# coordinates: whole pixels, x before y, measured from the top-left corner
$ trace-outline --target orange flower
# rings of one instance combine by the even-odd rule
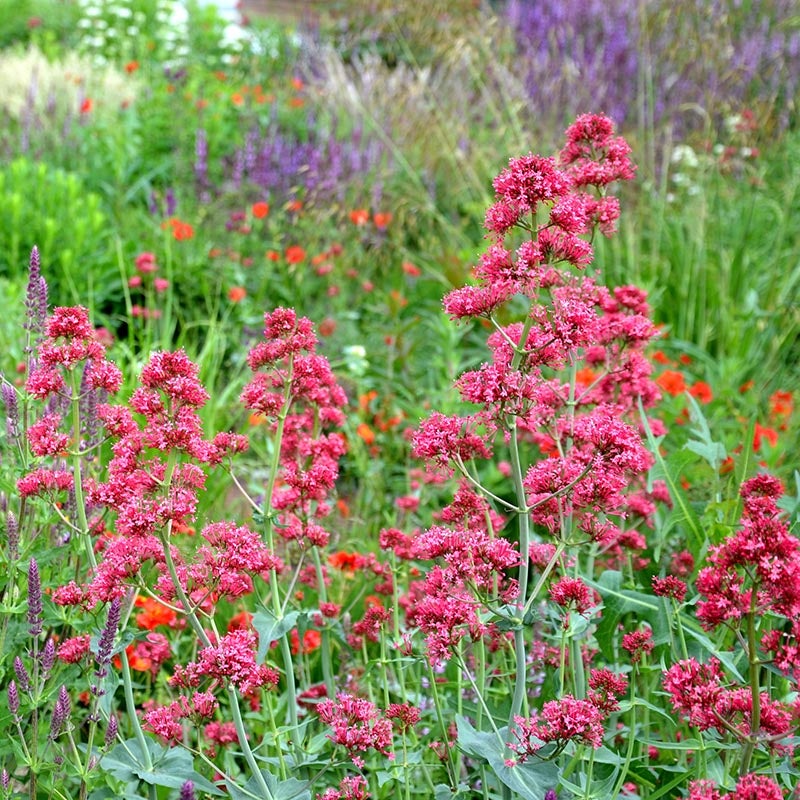
[[[176,612],[165,606],[154,598],[143,596],[137,596],[134,604],[137,608],[141,608],[144,610],[136,616],[136,623],[138,627],[149,630],[153,630],[160,625],[171,625],[176,621],[177,617]]]
[[[349,215],[351,222],[356,225],[363,225],[367,223],[369,219],[369,210],[361,208],[363,209],[356,209],[350,212]]]
[[[689,355],[684,353],[679,356],[679,360],[681,364],[685,365],[689,365],[692,363],[692,359]]]
[[[362,411],[366,411],[369,407],[372,401],[378,397],[378,393],[374,390],[370,390],[364,394],[360,395],[358,400],[359,406]]]
[[[294,96],[289,99],[288,103],[290,107],[295,108],[301,108],[305,105],[305,101],[302,97]]]
[[[302,649],[299,640],[299,635],[296,629],[292,629],[290,634],[291,654],[296,655],[299,653],[306,654],[310,653],[319,648],[321,641],[321,635],[319,631],[313,630],[307,630],[303,636]]]
[[[346,519],[350,516],[350,508],[348,504],[344,499],[341,498],[336,501],[336,507],[342,517]]]
[[[137,60],[133,60],[126,63],[124,68],[126,73],[131,74],[138,70],[140,66],[139,62]]]
[[[761,449],[763,441],[765,440],[769,443],[770,447],[775,447],[778,442],[778,433],[772,428],[760,425],[759,423],[756,423],[754,431],[753,450],[757,451]]]
[[[374,214],[373,219],[374,224],[379,228],[384,228],[388,226],[392,219],[393,215],[387,212],[378,212]]]
[[[246,297],[247,293],[244,287],[238,286],[233,286],[228,292],[228,297],[232,303],[239,303]]]
[[[302,201],[298,200],[293,200],[288,202],[286,206],[286,210],[293,213],[296,213],[302,210]]]
[[[785,391],[777,391],[769,397],[770,414],[771,418],[785,419],[791,416],[793,412],[793,396],[791,392]]]
[[[402,264],[402,269],[405,274],[411,277],[419,277],[422,273],[421,269],[414,264],[405,260]]]
[[[242,106],[244,103],[244,96],[238,92],[234,92],[231,97],[232,103],[236,106]]]
[[[754,387],[754,380],[749,380],[743,384],[739,387],[739,391],[742,395],[747,392]]]
[[[297,245],[293,245],[288,247],[285,253],[286,261],[291,264],[297,264],[302,262],[306,257],[306,251],[301,247]]]
[[[294,89],[298,91],[302,90],[304,87],[304,83],[301,78],[296,77],[291,78],[291,84]]]
[[[260,219],[266,217],[269,212],[269,204],[262,201],[260,201],[253,204],[251,210],[254,217]]]
[[[598,373],[587,367],[577,371],[576,378],[577,383],[586,387],[590,386],[598,377]]]
[[[278,261],[280,258],[280,254],[276,251],[272,250],[268,250],[265,254],[265,259],[272,261]]]
[[[679,395],[686,391],[686,386],[683,374],[677,371],[665,370],[656,380],[657,385],[667,393],[673,396]]]
[[[702,381],[696,381],[689,389],[689,394],[697,399],[702,403],[710,403],[713,399],[713,392],[709,384]]]
[[[92,99],[87,97],[82,101],[79,109],[81,114],[88,114],[92,111],[93,107],[93,103]]]
[[[340,570],[353,572],[361,566],[362,557],[355,553],[351,553],[344,551],[339,551],[328,556],[328,563],[333,567]]]
[[[375,440],[375,434],[373,430],[365,423],[361,423],[357,428],[357,433],[367,445],[373,444]]]
[[[171,218],[162,224],[162,228],[171,227],[174,239],[180,241],[191,239],[194,235],[194,230],[191,224],[184,222],[177,218]]]
[[[664,365],[670,365],[673,363],[663,351],[659,350],[653,353],[652,360],[657,363]]]

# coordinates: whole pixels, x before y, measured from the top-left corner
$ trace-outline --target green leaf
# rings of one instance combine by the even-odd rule
[[[258,649],[256,659],[257,663],[261,664],[265,659],[268,648],[273,642],[278,640],[296,626],[297,620],[300,615],[299,611],[291,611],[281,618],[277,617],[274,613],[265,608],[261,608],[253,617],[252,623],[259,635]]]
[[[682,467],[691,462],[694,457],[684,452],[678,452],[671,457],[668,464],[661,454],[659,447],[660,441],[653,435],[640,398],[639,403],[640,414],[646,434],[648,445],[656,460],[656,467],[652,470],[651,478],[657,477],[660,472],[667,484],[676,509],[681,511],[682,517],[681,521],[685,521],[689,528],[694,546],[694,551],[699,552],[702,548],[704,541],[704,536],[699,519],[690,504],[679,482],[680,474]]]
[[[139,740],[134,738],[118,744],[100,762],[101,767],[115,777],[124,782],[131,783],[137,779],[151,785],[179,788],[189,779],[200,791],[219,796],[224,794],[216,786],[194,770],[192,757],[189,752],[181,748],[166,748],[151,739],[146,739],[147,757],[143,753]],[[148,761],[153,767],[147,767]]]
[[[661,644],[669,640],[669,623],[657,598],[637,591],[621,588],[622,580],[622,572],[607,570],[602,573],[597,581],[586,580],[587,584],[598,591],[604,602],[602,616],[597,626],[596,635],[601,651],[606,658],[612,659],[614,655],[613,643],[618,634],[618,625],[623,616],[633,613],[640,620],[647,621],[652,629],[655,644]]]
[[[505,743],[493,733],[476,731],[470,722],[461,715],[457,715],[458,745],[466,754],[487,761],[499,780],[524,800],[541,800],[547,790],[554,788],[558,780],[558,771],[555,765],[550,762],[527,762],[509,767],[505,764],[507,756]],[[501,737],[509,736],[507,726],[499,730]]]
[[[260,774],[273,800],[311,800],[311,793],[308,782],[302,782],[294,778],[290,778],[279,782],[271,773],[262,770]],[[261,786],[261,781],[254,774],[242,788],[232,781],[225,781],[232,800],[269,800],[269,797],[265,797]]]

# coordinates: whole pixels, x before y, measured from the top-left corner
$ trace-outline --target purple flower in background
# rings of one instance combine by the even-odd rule
[[[118,721],[116,716],[112,715],[109,719],[104,740],[105,747],[110,747],[116,740],[118,732]]]
[[[19,438],[20,434],[19,425],[19,409],[17,393],[13,386],[3,381],[0,391],[2,392],[2,399],[6,409],[6,432],[10,443],[15,444]]]
[[[20,657],[18,655],[14,660],[13,665],[14,671],[21,691],[26,692],[30,691],[31,687],[29,675]]]

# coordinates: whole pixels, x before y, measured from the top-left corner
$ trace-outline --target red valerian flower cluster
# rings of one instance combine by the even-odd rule
[[[363,763],[357,753],[373,749],[384,755],[390,755],[392,744],[392,722],[382,715],[373,702],[345,693],[338,693],[335,700],[323,700],[316,708],[322,722],[330,726],[333,732],[328,737],[335,743],[345,747],[357,766]]]
[[[609,290],[584,273],[593,256],[589,238],[595,230],[612,235],[620,206],[608,193],[609,184],[634,177],[629,148],[606,117],[584,115],[566,131],[566,145],[557,158],[530,155],[513,159],[494,181],[495,202],[486,214],[485,226],[492,241],[474,271],[478,284],[457,289],[444,297],[444,310],[455,320],[485,316],[495,329],[488,338],[490,360],[460,376],[455,385],[463,401],[478,409],[450,416],[435,412],[422,422],[413,436],[413,453],[441,473],[457,472],[471,484],[477,484],[471,462],[487,461],[508,446],[508,460],[518,445],[535,460],[518,466],[517,505],[504,505],[566,546],[597,542],[609,560],[646,549],[644,537],[638,530],[621,527],[628,518],[652,525],[655,495],[641,492],[642,478],[654,461],[640,439],[639,403],[649,409],[660,399],[644,349],[656,334],[644,292],[630,285]],[[528,589],[516,585],[515,574],[527,575],[518,556],[486,512],[468,519],[445,519],[412,542],[413,556],[445,563],[430,570],[421,586],[402,599],[409,624],[424,630],[431,660],[443,660],[464,637],[497,636],[485,602],[513,605]],[[600,604],[594,593],[562,577],[551,588],[551,599],[562,607],[585,614]],[[522,298],[527,308],[523,320],[503,324],[493,315],[513,297]],[[489,497],[501,511],[504,500],[474,485],[470,491],[490,511]],[[524,241],[512,244],[512,234],[522,233]]]
[[[274,432],[280,431],[280,481],[265,502],[280,513],[278,531],[285,539],[297,541],[303,546],[325,547],[330,534],[315,520],[327,516],[331,509],[327,499],[338,477],[338,462],[347,450],[343,435],[333,429],[344,425],[347,398],[332,372],[327,360],[315,352],[317,341],[312,324],[306,317],[298,318],[293,309],[279,308],[264,316],[264,340],[253,347],[248,356],[248,363],[254,374],[242,392],[240,400],[245,407],[264,416]]]

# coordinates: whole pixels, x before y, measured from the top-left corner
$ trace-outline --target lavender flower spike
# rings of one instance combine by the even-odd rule
[[[38,637],[42,631],[42,618],[43,610],[41,585],[37,561],[31,557],[28,572],[28,614],[29,632],[32,637]]]

